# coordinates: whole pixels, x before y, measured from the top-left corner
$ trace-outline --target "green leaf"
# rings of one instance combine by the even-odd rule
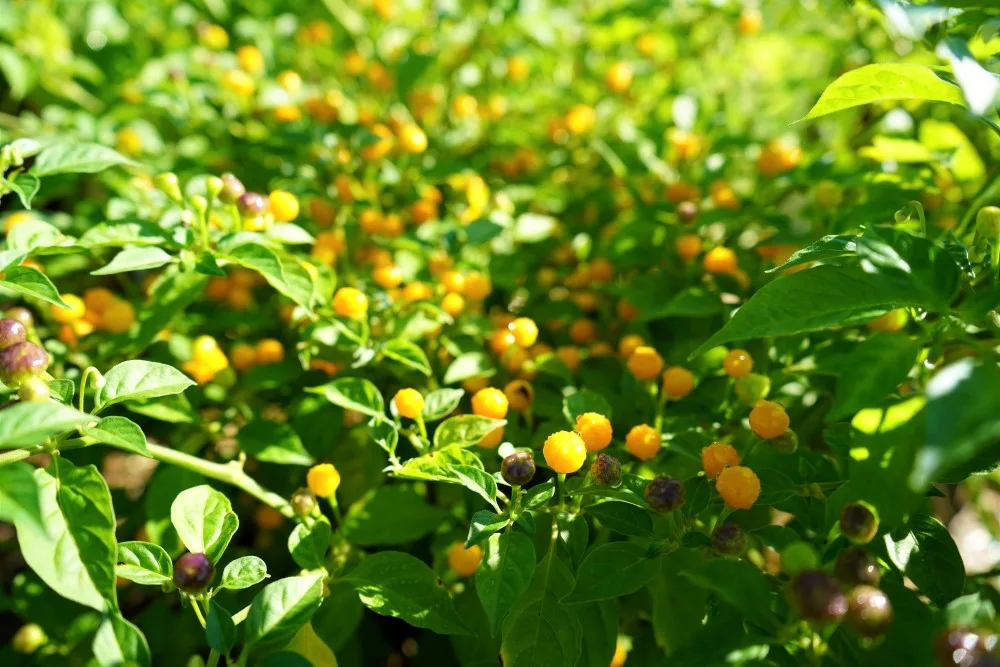
[[[725,559],[713,559],[681,574],[699,586],[717,595],[720,599],[733,606],[750,621],[766,629],[775,629],[779,625],[771,607],[772,590],[762,572],[748,562]]]
[[[388,545],[404,544],[417,540],[438,527],[445,517],[444,511],[429,504],[415,492],[405,486],[394,485],[380,487],[369,492],[361,499],[352,505],[344,518],[342,529],[344,537],[351,543],[359,546]]]
[[[651,624],[657,643],[669,656],[689,641],[696,631],[700,630],[705,617],[709,591],[683,576],[685,572],[695,568],[706,559],[700,553],[692,548],[682,548],[663,556],[659,573],[650,582],[648,588],[652,603]]]
[[[588,514],[596,519],[603,525],[611,530],[626,535],[641,537],[651,537],[653,533],[653,523],[649,512],[629,503],[613,501],[588,506],[586,510]]]
[[[129,401],[124,403],[123,407],[130,411],[150,418],[169,423],[194,423],[194,410],[187,398],[183,394],[179,394],[149,401]]]
[[[23,462],[16,462],[0,467],[0,521],[13,522],[18,519],[32,523],[35,529],[43,533],[46,532],[45,525],[40,506],[40,490],[32,466]]]
[[[7,237],[6,242],[8,250],[22,251],[27,253],[36,254],[76,252],[76,249],[69,247],[74,245],[75,241],[65,235],[53,225],[40,219],[31,219],[16,226]]]
[[[222,493],[207,485],[202,485],[182,491],[172,503],[170,512],[171,522],[187,550],[193,553],[204,553],[216,564],[238,528],[238,517],[233,511],[229,499]]]
[[[196,383],[170,365],[140,360],[130,360],[116,365],[105,374],[105,382],[95,398],[96,409],[100,411],[111,405],[128,400],[141,400],[179,394]]]
[[[961,89],[941,79],[927,66],[913,64],[871,64],[846,72],[826,88],[817,103],[802,120],[808,120],[853,107],[878,102],[896,100],[921,100],[945,102],[957,105],[964,104]]]
[[[173,565],[169,555],[161,546],[152,543],[137,541],[119,543],[117,555],[116,575],[134,582],[145,585],[161,585],[171,582],[173,574]]]
[[[368,425],[368,431],[374,442],[391,456],[394,455],[399,439],[399,432],[394,422],[386,421],[371,420]]]
[[[355,635],[356,630],[361,621],[364,614],[364,609],[354,589],[346,582],[339,580],[330,584],[328,594],[311,621],[313,627],[322,638],[325,643],[336,653],[348,645]]]
[[[47,383],[54,398],[68,405],[72,405],[72,400],[75,394],[76,386],[72,380],[62,379],[53,379]]]
[[[559,603],[559,599],[569,593],[573,586],[572,574],[564,563],[551,551],[537,567],[531,582],[519,605],[509,614],[502,627],[501,659],[504,667],[575,667],[582,652],[582,629],[578,615],[573,607]]]
[[[507,515],[495,513],[489,510],[479,510],[471,517],[469,533],[465,543],[466,548],[482,543],[492,535],[506,527],[510,521]]]
[[[589,412],[594,412],[611,419],[612,409],[607,400],[601,395],[588,389],[583,389],[567,396],[563,400],[563,414],[571,427],[575,428],[577,419],[582,414]]]
[[[889,558],[900,571],[916,585],[918,589],[936,604],[942,606],[961,595],[965,581],[965,567],[957,547],[946,527],[933,517],[918,514],[912,517],[905,528],[886,535],[885,543]]]
[[[177,260],[159,247],[135,247],[122,250],[105,266],[91,272],[91,275],[101,276],[117,274],[135,271],[143,271],[160,267]]]
[[[436,429],[433,440],[435,449],[440,449],[451,446],[455,446],[465,448],[477,445],[484,436],[496,429],[505,425],[507,420],[493,419],[476,415],[461,415],[444,420]]]
[[[4,409],[0,421],[0,449],[26,447],[42,443],[46,438],[60,434],[76,427],[95,422],[97,418],[60,403],[49,402],[21,402]]]
[[[134,353],[145,349],[164,329],[169,327],[174,318],[197,299],[204,296],[204,290],[208,282],[208,277],[194,272],[174,272],[172,267],[165,272],[165,277],[154,284],[148,298],[148,306],[140,310],[140,330],[129,342],[126,350]]]
[[[927,298],[917,294],[908,283],[887,275],[865,273],[859,266],[841,267],[824,265],[780,277],[759,290],[737,311],[724,327],[694,351],[689,358],[694,358],[715,346],[726,343],[770,336],[783,336],[823,330],[833,327],[857,325],[895,308],[914,305],[927,305]]]
[[[10,96],[16,100],[22,100],[35,85],[37,80],[36,67],[29,62],[27,54],[23,54],[16,48],[7,44],[0,44],[0,70],[9,87]]]
[[[139,426],[127,418],[118,416],[104,417],[96,426],[82,428],[84,434],[106,444],[147,457],[151,457],[147,447],[147,439]]]
[[[434,572],[423,562],[409,554],[388,551],[373,554],[366,557],[357,568],[347,574],[343,579],[353,586],[358,593],[363,604],[378,614],[399,618],[414,626],[428,629],[441,634],[461,634],[467,631],[453,604],[452,600]]]
[[[96,144],[88,143],[77,144],[58,144],[47,147],[38,155],[30,172],[39,177],[47,175],[70,173],[95,173],[117,165],[133,165],[132,161],[110,148]]]
[[[646,584],[659,570],[658,550],[640,544],[628,542],[613,542],[598,547],[589,552],[580,565],[575,587],[569,596],[563,599],[563,604],[573,604],[591,602],[623,596],[634,592]]]
[[[318,387],[309,388],[305,391],[322,395],[330,402],[343,408],[362,413],[383,421],[386,419],[384,399],[378,389],[371,381],[360,378],[342,378]]]
[[[32,174],[22,173],[16,176],[13,181],[1,177],[0,180],[16,194],[24,208],[30,210],[32,201],[40,189],[40,179]]]
[[[1000,383],[1000,370],[992,363],[981,364],[971,359],[963,359],[940,370],[932,378],[926,388],[927,403],[925,408],[926,442],[918,451],[909,483],[912,490],[919,491],[971,461],[981,462],[981,468],[987,468],[1000,457],[996,444],[1000,431],[1000,397],[996,390]]]
[[[431,372],[430,364],[423,350],[413,342],[397,338],[386,343],[383,349],[383,353],[386,357],[394,360],[404,365],[425,375],[430,376]]]
[[[504,619],[525,592],[531,580],[535,566],[535,551],[531,540],[522,533],[511,531],[496,533],[489,537],[485,546],[483,556],[475,575],[476,590],[490,623],[491,633],[496,636]]]
[[[228,656],[236,642],[237,636],[237,629],[230,613],[212,599],[206,619],[206,638],[210,648],[220,654]]]
[[[7,270],[0,281],[0,287],[34,298],[63,307],[68,307],[61,298],[56,287],[46,275],[34,268],[22,266],[16,266]]]
[[[105,616],[94,637],[92,649],[98,664],[104,667],[133,667],[137,665],[146,666],[151,665],[151,654],[146,638],[138,627],[117,614],[110,614]]]
[[[445,388],[433,391],[427,394],[424,398],[423,417],[426,423],[439,420],[445,417],[457,408],[465,394],[464,390],[460,389]]]
[[[324,567],[326,554],[330,548],[332,533],[332,529],[328,520],[322,518],[309,526],[299,523],[293,530],[288,539],[288,549],[295,563],[304,569],[309,570],[318,569]]]
[[[312,574],[281,579],[269,584],[253,599],[246,620],[246,650],[274,649],[285,645],[312,616],[320,606],[322,599],[324,573]]]
[[[766,273],[776,273],[795,266],[815,262],[819,262],[846,256],[853,256],[856,252],[857,235],[827,235],[792,254],[785,262],[766,271]]]
[[[261,461],[278,464],[307,466],[314,464],[314,459],[305,448],[299,436],[291,426],[263,419],[257,418],[242,427],[237,435],[237,442],[243,451]]]
[[[311,313],[313,298],[313,282],[308,273],[291,257],[285,262],[275,252],[260,244],[248,243],[232,249],[224,258],[261,274],[274,289],[291,299]]]
[[[630,291],[626,297],[629,303],[641,312],[635,321],[646,322],[671,317],[708,317],[722,312],[724,305],[717,294],[699,287],[687,288],[668,299],[664,299],[664,285],[650,282]]]
[[[223,571],[220,587],[232,590],[239,590],[251,587],[264,580],[269,576],[265,562],[257,556],[245,556],[236,559],[227,564]]]
[[[467,352],[458,356],[449,366],[444,375],[443,384],[455,384],[471,378],[490,377],[496,373],[496,368],[487,354],[480,352]]]
[[[839,365],[843,369],[838,382],[833,405],[826,419],[831,422],[850,415],[861,409],[879,404],[903,382],[916,362],[920,347],[918,343],[904,334],[896,333],[879,333],[854,346]]]
[[[75,467],[69,461],[59,458],[49,468],[36,470],[34,475],[39,487],[39,503],[46,530],[42,531],[34,520],[28,519],[23,513],[14,517],[20,548],[25,561],[44,582],[62,597],[103,612],[117,610],[115,565],[116,561],[115,516],[108,485],[95,466]]]
[[[101,223],[87,229],[78,240],[79,245],[86,248],[97,249],[113,247],[134,246],[138,247],[163,245],[169,243],[170,239],[165,230],[154,224],[142,221],[118,221],[111,223]]]
[[[579,619],[582,627],[583,651],[579,661],[576,667],[608,667],[616,651],[619,628],[619,600],[613,599],[579,606]]]
[[[447,467],[453,474],[458,482],[484,499],[498,512],[501,511],[495,499],[498,491],[496,481],[493,476],[479,467],[466,465],[452,465]]]

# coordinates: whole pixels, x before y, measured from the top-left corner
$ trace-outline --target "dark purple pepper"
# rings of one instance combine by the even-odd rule
[[[938,663],[943,666],[950,667],[960,666],[965,667],[972,664],[976,656],[982,652],[981,639],[979,634],[967,628],[959,627],[952,627],[947,629],[936,638],[934,650]]]
[[[263,214],[268,209],[268,203],[266,198],[261,194],[254,192],[246,192],[238,198],[237,204],[241,213],[251,217]]]
[[[855,544],[867,544],[876,536],[879,526],[879,520],[873,509],[866,503],[858,502],[844,505],[841,510],[839,521],[841,531],[849,541]]]
[[[214,565],[207,555],[202,553],[187,553],[178,558],[174,565],[173,581],[180,590],[189,593],[198,593],[206,589],[214,577]]]
[[[832,576],[817,570],[803,570],[793,577],[789,584],[788,592],[792,604],[803,618],[809,621],[820,622],[830,622],[839,620],[847,612],[848,602],[841,589],[839,582]]]
[[[603,486],[610,486],[614,487],[620,485],[622,473],[620,461],[616,457],[600,452],[590,468],[591,478],[595,484]]]
[[[25,341],[13,345],[0,352],[0,381],[15,389],[26,377],[41,375],[47,368],[49,361],[49,357],[45,350],[33,343]]]
[[[868,638],[873,638],[881,636],[886,633],[891,625],[893,616],[892,606],[888,598],[883,591],[872,586],[857,586],[849,594],[846,622],[858,635]]]
[[[501,475],[504,480],[512,486],[523,486],[529,483],[537,470],[531,452],[516,452],[504,458],[501,464]]]
[[[307,516],[313,513],[317,505],[316,496],[307,488],[299,488],[292,496],[290,502],[294,511],[297,516]]]
[[[841,552],[837,557],[834,573],[843,586],[848,588],[859,585],[877,586],[880,582],[881,574],[876,557],[859,547],[851,547]]]
[[[230,173],[226,173],[221,176],[223,187],[219,195],[219,200],[227,204],[231,204],[236,203],[246,194],[246,190],[243,184],[237,177]]]
[[[747,546],[747,537],[742,527],[734,523],[723,523],[715,528],[712,534],[712,543],[716,552],[722,555],[735,556],[742,555]]]
[[[0,351],[1,351],[15,344],[27,340],[27,328],[19,321],[11,317],[6,317],[0,320]]]
[[[678,217],[682,223],[691,223],[698,217],[699,211],[697,204],[690,201],[684,201],[679,204],[677,208],[677,213]]]
[[[683,484],[679,481],[666,475],[661,475],[648,483],[644,492],[644,496],[648,504],[655,510],[661,512],[673,511],[683,505],[685,498],[685,492]]]

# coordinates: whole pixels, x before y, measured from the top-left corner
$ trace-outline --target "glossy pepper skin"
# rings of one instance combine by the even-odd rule
[[[173,580],[176,586],[181,590],[188,593],[199,593],[206,589],[211,583],[214,577],[215,570],[214,565],[207,555],[202,553],[187,553],[178,558],[174,565],[174,571]]]

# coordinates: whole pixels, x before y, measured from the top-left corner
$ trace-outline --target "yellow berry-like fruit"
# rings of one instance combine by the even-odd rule
[[[135,310],[131,303],[124,300],[117,299],[107,306],[101,314],[101,327],[108,332],[115,334],[119,334],[128,331],[136,320],[136,315]]]
[[[769,439],[777,438],[786,432],[790,424],[790,420],[783,406],[776,402],[764,400],[759,400],[751,412],[749,418],[750,427],[756,435],[762,438]]]
[[[543,447],[543,454],[547,464],[556,472],[565,474],[574,473],[582,467],[587,455],[587,448],[585,442],[578,434],[567,431],[562,431],[551,434],[546,440]]]
[[[908,313],[905,309],[894,309],[868,322],[867,326],[871,331],[878,332],[897,332],[904,328],[909,318]]]
[[[237,59],[240,65],[243,70],[252,74],[261,72],[264,68],[264,60],[263,55],[257,47],[250,45],[246,45],[239,48],[236,53]]]
[[[691,372],[682,367],[671,367],[664,371],[662,382],[662,391],[669,399],[680,399],[685,397],[693,390],[695,383],[694,377]]]
[[[626,436],[626,447],[632,454],[641,460],[647,461],[655,457],[661,447],[661,440],[659,431],[649,425],[641,424],[632,428]]]
[[[631,85],[633,78],[633,72],[632,68],[628,63],[619,61],[613,64],[611,68],[607,71],[605,79],[607,84],[614,92],[621,93],[626,92]]]
[[[538,336],[538,328],[536,324],[532,319],[524,317],[519,317],[510,323],[508,327],[514,335],[515,343],[522,348],[528,348],[536,343]]]
[[[261,365],[274,364],[283,361],[285,353],[284,348],[281,342],[275,339],[263,339],[257,343],[255,350],[255,365]]]
[[[394,404],[400,415],[407,418],[414,419],[421,415],[424,405],[424,399],[421,393],[415,389],[411,388],[405,388],[398,391],[395,395],[393,399]]]
[[[255,346],[244,343],[237,343],[230,351],[229,355],[231,363],[234,369],[240,372],[244,372],[250,369],[256,364],[257,352]]]
[[[446,271],[441,277],[441,282],[444,287],[446,292],[453,293],[462,293],[465,288],[465,276],[461,273],[457,271]]]
[[[26,212],[21,211],[10,214],[6,217],[4,227],[4,233],[9,235],[14,227],[18,225],[33,219],[32,215]]]
[[[718,476],[716,482],[716,488],[725,503],[733,509],[748,509],[752,507],[759,497],[761,488],[759,479],[755,473],[747,467],[740,466],[726,467]]]
[[[735,449],[731,445],[715,442],[701,450],[703,470],[710,479],[715,479],[726,467],[733,466],[738,466],[741,462],[741,458]]]
[[[504,394],[508,401],[509,407],[517,411],[525,411],[531,408],[534,396],[534,390],[532,384],[524,380],[515,380],[508,383],[504,388]]]
[[[324,463],[311,467],[307,474],[307,484],[311,492],[316,496],[322,498],[328,498],[334,495],[339,487],[341,481],[341,477],[338,471],[332,464]]]
[[[572,107],[565,117],[565,125],[569,132],[579,135],[584,134],[591,131],[596,123],[596,114],[593,108],[584,104],[579,104]]]
[[[703,261],[705,270],[714,274],[727,274],[733,272],[738,266],[735,252],[728,248],[721,246],[717,246],[709,251],[705,256]]]
[[[357,319],[365,316],[368,309],[368,299],[360,290],[350,287],[341,287],[336,291],[333,301],[333,309],[336,314],[345,317]]]
[[[587,450],[592,452],[605,449],[612,441],[612,427],[610,421],[603,415],[589,411],[578,416],[576,422],[576,430],[584,441]]]
[[[87,311],[102,314],[109,306],[115,302],[117,298],[111,290],[101,287],[89,288],[84,292],[83,299]]]
[[[397,287],[402,283],[403,279],[402,271],[398,266],[392,265],[387,265],[376,268],[373,272],[373,278],[376,283],[385,289],[389,289]]]
[[[464,293],[465,297],[473,301],[481,301],[488,297],[492,290],[492,285],[488,276],[474,270],[465,276]]]
[[[644,339],[640,336],[636,334],[627,334],[620,339],[618,346],[618,353],[621,358],[626,359],[630,358],[636,349],[645,345]]]
[[[478,444],[479,447],[486,449],[493,449],[500,445],[503,440],[504,434],[504,427],[497,427],[482,437]]]
[[[68,294],[61,296],[67,307],[56,305],[51,306],[51,314],[53,319],[60,324],[66,324],[74,322],[81,319],[85,316],[87,310],[84,301],[76,295]]]
[[[461,577],[468,577],[474,575],[482,558],[482,550],[478,545],[474,545],[466,549],[462,543],[455,543],[449,549],[447,553],[448,565],[451,570]]]
[[[676,250],[682,259],[686,261],[690,261],[699,255],[702,249],[702,242],[700,237],[694,234],[686,234],[678,237],[675,243]]]
[[[406,124],[399,129],[399,139],[401,148],[407,153],[416,154],[422,153],[426,150],[428,143],[427,137],[423,130],[418,126],[414,124]]]
[[[753,368],[753,358],[746,350],[740,349],[735,349],[728,352],[723,361],[723,367],[726,374],[731,377],[736,378],[742,377],[750,373]]]
[[[505,418],[509,407],[508,401],[504,393],[498,389],[489,387],[477,391],[472,398],[472,408],[475,415],[496,419],[501,419]]]
[[[269,208],[275,219],[282,222],[289,222],[294,220],[298,217],[300,210],[300,205],[296,196],[289,192],[280,190],[275,190],[270,193],[268,198]]]
[[[131,127],[125,127],[118,130],[116,134],[116,149],[121,153],[128,156],[137,156],[142,152],[143,144],[142,137],[138,131]]]
[[[663,366],[663,359],[654,348],[646,346],[639,346],[631,355],[628,360],[627,365],[631,373],[640,381],[650,381],[656,379],[662,370]]]
[[[460,294],[454,293],[448,293],[442,300],[441,307],[449,316],[456,317],[464,311],[465,307],[465,300]]]
[[[238,69],[234,69],[225,73],[223,77],[223,86],[235,94],[244,97],[249,97],[256,91],[256,85],[253,79],[245,72]]]

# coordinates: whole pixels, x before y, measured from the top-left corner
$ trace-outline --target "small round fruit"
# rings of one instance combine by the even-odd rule
[[[211,583],[214,577],[215,571],[214,565],[209,557],[203,553],[186,553],[175,561],[173,580],[178,589],[187,593],[199,593],[205,590]]]
[[[730,556],[741,556],[746,549],[748,540],[745,531],[738,524],[727,522],[716,527],[711,536],[713,547],[718,554]]]
[[[333,301],[333,309],[336,314],[345,317],[356,319],[362,318],[367,314],[368,306],[368,300],[364,293],[355,288],[349,287],[341,287],[336,291]]]
[[[16,653],[27,654],[32,654],[48,642],[48,638],[45,632],[38,624],[33,623],[29,623],[20,627],[11,640],[11,646]]]
[[[949,627],[935,639],[935,655],[939,664],[946,667],[967,667],[972,664],[975,655],[981,652],[981,635],[967,628],[961,627]]]
[[[761,487],[759,479],[753,471],[743,466],[726,467],[719,475],[716,481],[716,488],[727,505],[734,509],[748,509],[752,507],[759,496]]]
[[[48,368],[49,356],[43,348],[31,342],[25,341],[13,345],[0,352],[0,381],[12,388],[16,388],[25,379],[31,376],[39,376]]]
[[[598,413],[588,412],[578,416],[576,422],[576,430],[583,440],[588,451],[598,451],[604,449],[610,444],[612,437],[612,427],[610,421],[604,416]]]
[[[587,449],[583,440],[578,434],[567,431],[560,431],[550,435],[546,440],[543,447],[543,454],[548,466],[558,473],[567,474],[577,472],[582,466],[587,456]]]
[[[530,409],[532,405],[534,397],[534,390],[531,384],[524,380],[514,380],[505,385],[504,390],[504,394],[508,401],[509,407],[517,411],[526,411]]]
[[[628,359],[627,365],[631,373],[640,381],[650,381],[656,379],[662,370],[663,366],[663,359],[654,348],[647,346],[639,346]]]
[[[441,303],[441,307],[446,313],[452,317],[456,317],[464,311],[465,307],[465,300],[460,294],[454,293],[449,293],[444,296]]]
[[[677,238],[675,245],[677,251],[681,258],[686,261],[690,261],[699,255],[702,249],[702,242],[700,237],[695,234],[684,234]]]
[[[334,496],[341,482],[341,477],[339,471],[331,464],[326,463],[313,466],[307,473],[307,484],[310,491],[316,496],[322,498],[328,498]]]
[[[234,175],[230,173],[225,173],[219,178],[222,182],[223,186],[217,197],[225,204],[232,204],[237,203],[246,192],[244,184]]]
[[[501,475],[504,480],[512,486],[523,486],[529,483],[535,474],[536,468],[531,452],[519,451],[511,454],[504,458],[501,464]]]
[[[103,329],[111,333],[118,334],[127,332],[136,320],[136,315],[135,310],[131,303],[120,299],[115,299],[103,312],[100,322]]]
[[[790,454],[795,452],[798,447],[798,436],[793,430],[788,430],[781,435],[770,440],[771,444],[777,452],[784,454]]]
[[[474,415],[495,419],[502,419],[506,417],[509,405],[508,401],[504,393],[497,388],[487,387],[475,393],[472,398],[472,407]]]
[[[0,319],[0,351],[1,351],[15,344],[23,342],[27,340],[27,328],[19,321],[11,317]]]
[[[41,377],[35,376],[29,376],[22,381],[18,391],[18,396],[19,400],[27,402],[38,402],[47,401],[51,395],[51,391],[47,383]]]
[[[419,154],[426,150],[428,143],[427,137],[423,130],[418,126],[414,124],[406,124],[400,129],[399,133],[400,145],[405,152],[413,154]]]
[[[447,553],[448,564],[450,569],[460,576],[465,577],[472,576],[476,571],[482,558],[482,550],[478,545],[474,545],[466,549],[462,543],[455,543],[449,549]]]
[[[751,372],[753,367],[753,358],[746,350],[740,349],[735,349],[728,352],[723,361],[723,367],[726,374],[731,377],[738,378],[745,376]]]
[[[31,328],[34,324],[34,318],[32,314],[28,309],[21,307],[15,307],[8,310],[6,314],[7,317],[14,319],[21,323],[26,328]]]
[[[393,399],[394,404],[400,415],[407,418],[414,419],[421,415],[424,405],[424,399],[421,393],[415,389],[411,388],[405,388],[398,391],[395,395]]]
[[[238,210],[244,215],[250,217],[255,217],[264,213],[267,209],[268,205],[268,201],[262,194],[255,192],[244,192],[237,200]]]
[[[684,398],[693,390],[695,383],[694,377],[692,373],[683,367],[671,367],[664,371],[662,382],[662,389],[664,393],[668,398],[676,400]]]
[[[898,332],[904,328],[909,318],[908,313],[906,309],[894,309],[868,322],[867,325],[870,330],[876,332]]]
[[[858,547],[851,547],[844,550],[839,554],[835,565],[834,574],[846,589],[859,585],[878,586],[881,576],[877,558],[870,553]]]
[[[315,510],[317,506],[316,496],[311,492],[309,488],[300,488],[291,496],[290,503],[294,512],[298,516],[303,517],[311,515]]]
[[[512,321],[508,326],[509,330],[513,333],[515,342],[519,346],[523,348],[528,348],[536,343],[538,336],[538,328],[534,320],[524,317],[519,317]]]
[[[819,565],[819,558],[814,548],[808,543],[801,541],[794,541],[785,546],[780,552],[781,566],[783,571],[790,576],[793,576],[804,570],[811,570],[816,569]]]
[[[718,246],[708,251],[703,259],[703,263],[706,271],[715,274],[725,274],[732,273],[738,266],[735,252],[729,248],[722,246]]]
[[[647,484],[644,491],[644,496],[650,507],[659,512],[668,512],[676,509],[683,505],[685,498],[685,490],[682,482],[666,475],[660,475]]]
[[[504,427],[501,426],[494,429],[482,437],[476,446],[486,449],[493,449],[500,445],[504,437]]]
[[[685,224],[690,224],[699,216],[699,207],[695,202],[689,201],[681,201],[677,207],[677,215],[680,221]]]
[[[655,457],[660,450],[661,446],[661,439],[659,431],[649,425],[641,424],[632,428],[626,436],[626,447],[633,455],[643,461],[647,461]]]
[[[754,405],[759,401],[767,398],[771,387],[771,381],[767,376],[754,373],[749,373],[736,379],[734,383],[734,389],[737,396],[742,402],[750,405]]]
[[[723,443],[715,442],[702,449],[701,453],[703,469],[709,479],[715,479],[727,466],[738,466],[741,462],[741,458],[736,450],[730,445]]]
[[[788,592],[792,604],[801,616],[808,621],[822,623],[837,621],[847,613],[848,602],[835,578],[819,570],[804,570],[795,575],[789,583]]]
[[[590,472],[593,483],[598,485],[615,487],[619,485],[621,481],[621,465],[619,460],[615,457],[604,453],[600,453],[591,466]]]
[[[891,625],[893,616],[892,605],[884,592],[872,586],[862,585],[854,588],[848,595],[848,607],[846,617],[847,624],[859,635],[866,638],[873,638],[881,636],[886,633]]]
[[[300,210],[300,204],[297,197],[293,194],[289,192],[281,190],[275,190],[270,193],[268,197],[268,203],[270,211],[276,220],[282,222],[290,222],[294,220],[298,217]]]
[[[872,540],[878,532],[879,526],[879,521],[877,513],[872,506],[864,502],[847,503],[841,508],[839,520],[840,530],[848,540],[855,544],[861,545],[866,544]]]
[[[51,306],[51,314],[53,319],[60,324],[68,324],[81,319],[86,315],[86,306],[83,300],[79,297],[72,294],[66,294],[61,297],[67,307],[56,305]]]
[[[790,423],[790,419],[784,409],[779,403],[765,400],[761,400],[753,408],[749,416],[749,423],[752,430],[757,436],[766,439],[777,438],[786,432]]]

